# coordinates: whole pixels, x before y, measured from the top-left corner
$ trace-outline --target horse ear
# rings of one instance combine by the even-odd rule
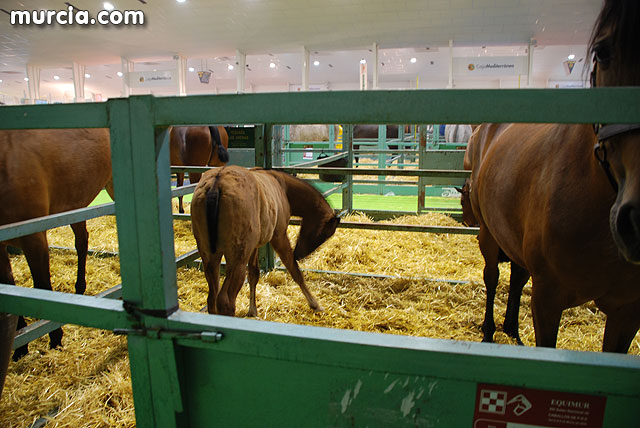
[[[462,194],[463,192],[463,188],[461,187],[454,187],[458,192]]]
[[[327,223],[326,230],[330,232],[328,236],[328,237],[332,236],[337,228],[337,227],[340,222],[340,217],[336,216],[335,216]]]

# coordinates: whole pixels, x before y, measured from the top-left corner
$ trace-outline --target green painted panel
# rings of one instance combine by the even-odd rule
[[[176,313],[169,323],[209,324],[201,328],[222,333],[222,341],[215,343],[177,338],[179,365],[190,426],[252,426],[258,421],[267,421],[274,426],[315,426],[425,426],[444,427],[471,426],[477,383],[488,383],[596,395],[608,397],[604,427],[628,426],[637,418],[637,407],[640,403],[640,361],[634,356],[591,353],[420,338],[281,324],[187,313]]]

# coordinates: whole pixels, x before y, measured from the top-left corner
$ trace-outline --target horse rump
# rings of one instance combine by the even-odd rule
[[[330,174],[326,174],[320,173],[319,176],[320,180],[327,182],[342,182],[344,179],[344,175]],[[342,158],[335,160],[322,165],[322,167],[332,167],[345,168],[348,162],[346,158]],[[329,155],[325,153],[321,153],[318,157],[318,159],[322,159],[328,157]]]

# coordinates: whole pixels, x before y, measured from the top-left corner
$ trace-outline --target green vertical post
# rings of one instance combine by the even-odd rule
[[[255,140],[255,165],[259,167],[268,168],[272,168],[272,137],[273,133],[271,124],[256,125]],[[275,258],[273,249],[269,243],[259,249],[258,259],[260,268],[263,272],[267,272],[271,270],[275,267]]]
[[[347,160],[348,160],[347,167],[349,168],[353,168],[354,160],[353,145],[353,125],[343,125],[342,141],[344,150],[348,151]],[[345,174],[346,185],[342,192],[342,210],[351,213],[353,210],[353,175],[349,174]]]
[[[386,125],[379,125],[378,133],[377,148],[379,150],[383,150],[387,148],[386,140],[387,138]],[[378,153],[378,169],[386,169],[386,154]],[[378,187],[378,194],[383,195],[385,176],[379,175],[377,178],[379,182]]]
[[[264,161],[265,156],[264,135],[265,126],[262,124],[256,125],[255,130],[255,135],[254,133],[255,138],[254,142],[255,156],[255,167],[265,167],[265,159]]]
[[[110,107],[113,172],[123,293],[123,300],[127,306],[133,308],[131,316],[141,328],[162,325],[167,322],[163,314],[169,314],[178,307],[171,204],[168,133],[166,128],[155,133],[153,118],[153,96],[136,96],[112,101]],[[137,427],[176,427],[176,412],[182,412],[180,384],[170,384],[177,376],[172,343],[139,336],[130,336],[128,341]],[[137,310],[154,311],[158,316],[145,315]],[[152,357],[157,361],[152,364]]]
[[[426,125],[423,124],[419,126],[419,136],[418,155],[419,169],[425,169],[426,163],[427,133],[426,129]],[[418,179],[418,200],[417,213],[420,214],[424,211],[425,205],[425,188],[424,177],[420,176]],[[434,131],[436,127],[434,124]]]
[[[272,162],[274,166],[283,166],[282,144],[283,144],[282,136],[283,130],[283,125],[273,125],[273,162]]]

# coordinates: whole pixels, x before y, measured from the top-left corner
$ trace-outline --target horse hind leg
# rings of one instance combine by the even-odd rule
[[[217,253],[209,256],[202,256],[203,262],[203,268],[208,285],[209,291],[207,301],[207,307],[208,313],[212,314],[216,313],[216,300],[218,295],[220,275],[220,264],[222,255]]]
[[[86,221],[81,222],[70,225],[75,235],[75,247],[77,251],[78,261],[77,274],[77,278],[75,286],[75,294],[84,294],[86,290],[86,266],[88,250],[88,237],[89,235],[86,226]]]
[[[257,317],[256,289],[256,286],[259,280],[260,271],[258,261],[258,249],[255,249],[251,255],[249,260],[248,271],[248,276],[250,292],[250,306],[248,311],[247,316],[252,317]]]
[[[509,294],[506,312],[503,327],[503,331],[510,336],[515,339],[518,345],[523,345],[523,344],[519,335],[519,314],[520,302],[523,288],[530,276],[527,270],[515,263],[511,261],[511,272]]]
[[[274,236],[271,242],[272,246],[291,275],[294,280],[299,286],[311,309],[317,312],[323,311],[323,309],[307,287],[303,276],[298,264],[293,255],[290,243],[286,234],[282,236]]]
[[[483,337],[482,342],[493,342],[493,338],[496,328],[494,318],[494,304],[499,275],[498,263],[499,249],[498,245],[485,229],[481,228],[478,237],[480,249],[485,261],[483,275],[486,291],[485,314],[482,326]]]
[[[235,316],[236,301],[237,295],[243,284],[246,276],[247,262],[242,262],[227,260],[227,269],[226,276],[221,289],[217,296],[216,305],[217,313],[222,315]]]

